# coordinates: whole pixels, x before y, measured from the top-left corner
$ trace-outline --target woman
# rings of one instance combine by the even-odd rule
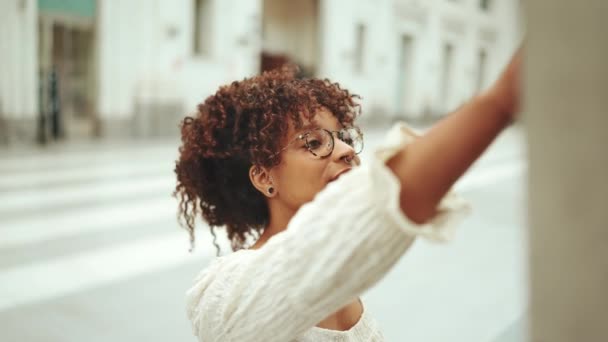
[[[466,204],[448,190],[511,120],[518,107],[517,77],[520,57],[516,56],[497,82],[486,92],[476,97],[419,137],[403,124],[398,124],[389,132],[385,144],[375,152],[369,164],[360,167],[357,155],[363,147],[362,135],[354,123],[359,111],[356,96],[328,81],[295,79],[289,71],[271,72],[222,87],[200,105],[195,116],[185,118],[182,124],[182,145],[176,167],[177,179],[176,195],[180,198],[180,211],[194,243],[194,221],[200,214],[209,224],[215,237],[215,227],[224,226],[235,252],[215,259],[198,277],[187,295],[189,317],[199,341],[383,341],[382,334],[366,312],[359,296],[387,273],[418,236],[434,240],[449,240],[452,226],[467,210]]]

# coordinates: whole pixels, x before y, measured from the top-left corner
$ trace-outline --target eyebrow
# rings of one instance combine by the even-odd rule
[[[324,128],[314,123],[310,123],[306,125],[305,125],[295,132],[295,136],[299,135],[306,132],[307,131],[313,129]],[[329,129],[330,131],[334,131],[339,130],[346,127],[347,126],[341,126],[336,129]]]
[[[295,132],[295,134],[296,136],[305,132],[309,130],[314,129],[320,128],[320,126],[316,124],[312,123],[305,125]]]

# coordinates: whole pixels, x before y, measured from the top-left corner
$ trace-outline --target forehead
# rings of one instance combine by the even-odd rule
[[[341,124],[331,111],[325,108],[320,108],[310,120],[302,116],[302,122],[303,126],[299,128],[294,127],[293,123],[290,121],[289,136],[294,135],[313,128],[323,128],[331,130],[337,130],[343,127]]]

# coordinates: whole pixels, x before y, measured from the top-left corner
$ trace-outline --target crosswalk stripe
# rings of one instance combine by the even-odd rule
[[[166,198],[143,199],[132,203],[109,206],[102,209],[95,207],[86,208],[76,214],[66,215],[65,214],[44,216],[35,215],[12,221],[4,221],[0,230],[0,248],[7,248],[49,240],[102,231],[110,232],[115,229],[131,225],[140,225],[176,216],[177,210],[177,204],[176,200],[167,196]]]
[[[0,157],[0,173],[29,172],[35,172],[39,170],[78,167],[85,165],[105,165],[125,163],[136,163],[140,161],[152,160],[165,161],[170,165],[177,157],[177,145],[171,146],[153,146],[145,148],[136,149],[132,148],[124,149],[102,149],[83,152],[60,152],[56,151],[32,156],[24,156],[18,155],[9,157],[5,156]]]
[[[0,192],[19,191],[34,189],[44,190],[48,185],[68,185],[74,183],[86,183],[95,182],[140,176],[141,175],[159,175],[172,173],[172,165],[161,162],[157,160],[147,160],[129,164],[115,164],[93,165],[89,164],[76,166],[69,168],[54,168],[50,166],[37,170],[31,170],[27,172],[17,172],[0,177]]]
[[[68,205],[82,201],[93,200],[97,202],[105,202],[117,199],[126,194],[132,195],[139,193],[153,193],[157,192],[160,195],[164,194],[169,197],[176,179],[170,175],[150,179],[146,178],[122,179],[111,182],[99,182],[83,185],[66,186],[56,191],[27,190],[16,193],[0,193],[0,215],[9,213],[13,211],[33,213],[42,210],[49,205],[54,208],[63,204]]]
[[[78,255],[71,255],[33,264],[11,268],[0,272],[0,312],[16,307],[102,286],[135,277],[139,275],[167,269],[188,263],[201,263],[201,268],[205,266],[204,261],[213,253],[211,248],[200,248],[191,254],[187,252],[188,244],[183,232],[175,232],[114,246],[100,250],[85,252]]]

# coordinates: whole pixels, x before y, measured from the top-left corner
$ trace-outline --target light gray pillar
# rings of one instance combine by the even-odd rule
[[[608,341],[608,40],[606,36],[608,29],[608,1],[602,0],[577,1],[567,0],[536,0],[527,2],[527,39],[525,87],[526,102],[523,117],[529,145],[529,211],[531,292],[530,297],[531,341],[536,342],[604,342]]]

